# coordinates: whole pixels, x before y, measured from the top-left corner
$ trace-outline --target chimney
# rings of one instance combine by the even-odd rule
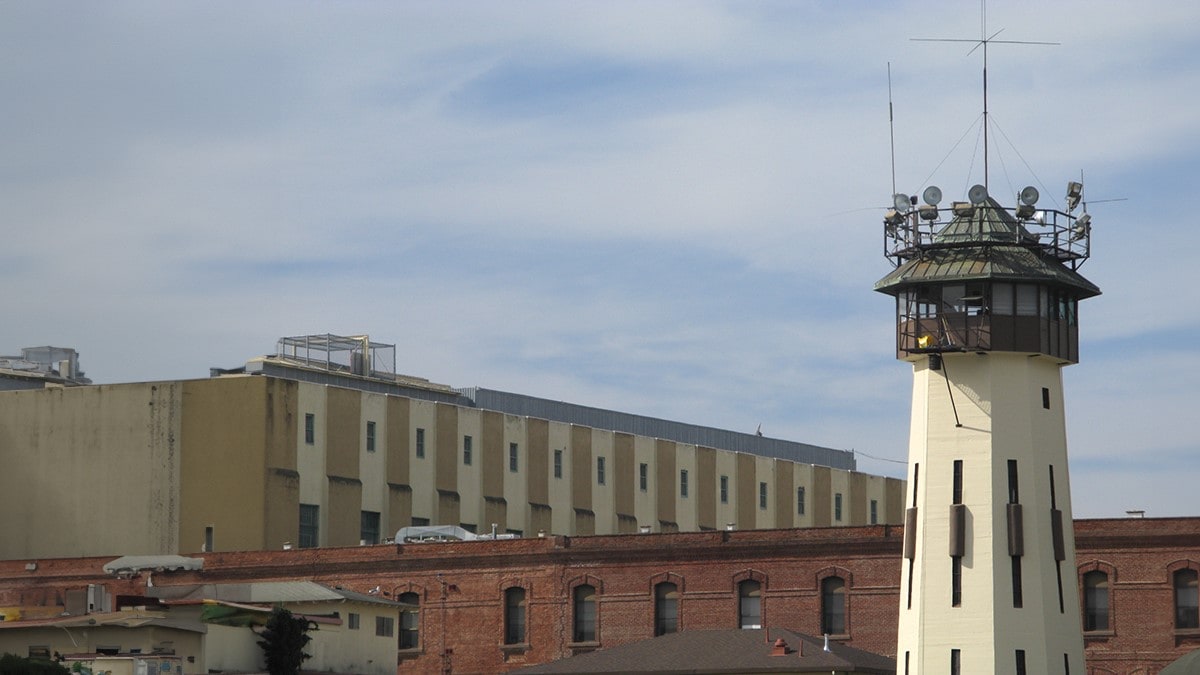
[[[771,652],[771,656],[785,656],[790,652],[786,641],[782,638],[777,638],[774,643]]]

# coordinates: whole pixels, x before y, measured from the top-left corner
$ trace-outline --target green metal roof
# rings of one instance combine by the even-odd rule
[[[957,216],[944,226],[934,237],[934,244],[983,243],[991,243],[1036,244],[1037,240],[1014,216],[1002,207],[989,196],[985,203],[972,209],[971,215]]]
[[[1046,283],[1076,289],[1082,298],[1100,295],[1100,289],[1081,275],[1052,258],[1041,254],[1038,250],[1017,245],[989,245],[946,248],[933,248],[924,252],[922,256],[907,261],[874,284],[875,290],[894,295],[909,286],[931,283],[969,281],[1000,281]]]

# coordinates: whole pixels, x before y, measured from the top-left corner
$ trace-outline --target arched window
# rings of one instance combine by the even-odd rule
[[[1109,582],[1108,575],[1102,571],[1097,570],[1086,573],[1083,578],[1084,596],[1084,631],[1101,631],[1109,629]]]
[[[743,629],[758,629],[762,627],[761,597],[761,586],[759,582],[754,580],[744,580],[738,584],[739,606],[739,627]]]
[[[526,593],[524,588],[518,587],[509,587],[504,593],[505,610],[504,615],[504,644],[523,644],[526,639]]]
[[[679,623],[678,592],[676,584],[669,582],[663,582],[655,585],[655,623],[654,632],[656,636],[677,632]]]
[[[845,582],[841,577],[831,576],[822,580],[821,585],[822,613],[821,629],[824,634],[839,635],[846,634],[846,595]]]
[[[398,649],[416,649],[419,645],[419,612],[420,596],[414,592],[408,592],[398,595],[397,601],[414,606],[401,610]]]
[[[1198,584],[1197,571],[1193,569],[1182,569],[1174,572],[1175,618],[1175,629],[1189,629],[1200,628],[1200,597],[1198,597]]]
[[[597,638],[596,626],[597,620],[596,589],[591,585],[583,584],[575,587],[573,594],[574,611],[573,638],[574,642],[594,642]]]

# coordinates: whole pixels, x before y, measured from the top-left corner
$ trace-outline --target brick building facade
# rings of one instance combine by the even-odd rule
[[[419,612],[400,619],[398,661],[403,672],[498,672],[649,638],[662,629],[733,628],[754,623],[817,635],[833,631],[833,638],[857,648],[894,657],[899,596],[901,528],[892,526],[533,538],[509,540],[202,554],[203,571],[147,572],[126,579],[105,575],[101,569],[108,557],[0,562],[0,606],[62,606],[68,593],[100,584],[119,604],[161,594],[165,586],[305,579],[418,604]],[[1104,625],[1085,632],[1089,674],[1150,675],[1200,645],[1200,629],[1195,628],[1195,571],[1200,570],[1200,518],[1076,521],[1078,582],[1094,623],[1103,608]],[[1103,571],[1108,585],[1084,591],[1086,574]]]

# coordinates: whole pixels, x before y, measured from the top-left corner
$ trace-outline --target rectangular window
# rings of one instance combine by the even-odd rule
[[[768,497],[767,482],[759,482],[759,505],[760,509],[767,509],[767,495]]]
[[[553,456],[553,470],[554,478],[561,479],[563,475],[563,450],[555,448]]]
[[[962,504],[963,492],[963,460],[953,460],[952,504]]]
[[[1024,650],[1016,650],[1015,654],[1016,664],[1016,675],[1026,675],[1026,655]]]
[[[804,487],[797,487],[796,492],[797,511],[797,515],[805,515],[806,510],[805,501],[806,496]]]
[[[1018,481],[1017,460],[1007,460],[1008,476],[1008,481],[1009,503],[1015,504],[1019,502],[1019,488]]]
[[[1021,556],[1012,556],[1012,576],[1013,608],[1023,608],[1023,603],[1022,576]]]
[[[606,474],[605,457],[601,456],[596,458],[596,476],[598,485],[606,485]]]
[[[417,458],[425,458],[425,430],[422,428],[416,428],[416,435],[415,450]]]
[[[360,540],[370,545],[379,543],[380,529],[380,512],[362,511],[360,517]]]
[[[519,447],[517,443],[510,443],[509,448],[509,471],[515,473],[518,471],[518,457]]]
[[[1044,409],[1050,409],[1050,392],[1048,388],[1042,388],[1042,404]]]
[[[688,470],[680,470],[680,496],[684,498],[688,497]]]
[[[319,538],[319,506],[307,504],[299,504],[299,537],[298,546],[301,548],[314,547],[318,546]]]
[[[368,421],[366,427],[366,452],[375,452],[376,448],[376,423],[373,421]]]
[[[306,413],[304,421],[305,426],[304,431],[305,443],[311,445],[315,443],[315,415],[311,413]]]
[[[205,531],[203,551],[208,552],[214,551],[214,526],[206,526]]]
[[[394,625],[395,621],[393,617],[376,616],[376,636],[383,637],[390,637],[394,636]]]
[[[958,649],[951,649],[951,662],[950,666],[951,675],[961,675],[961,651]]]
[[[957,607],[961,606],[962,585],[962,556],[952,556],[952,606]]]
[[[728,503],[728,487],[729,481],[727,475],[722,475],[720,478],[720,503]]]
[[[648,490],[648,463],[639,463],[639,487],[640,491],[645,492]]]
[[[360,630],[360,614],[356,613],[348,613],[348,630]]]
[[[841,521],[843,512],[843,497],[842,493],[835,493],[834,498],[834,517],[835,521]]]
[[[468,435],[464,435],[463,440],[463,465],[471,465],[473,460],[473,441],[472,437]]]
[[[411,525],[420,527],[430,525],[430,520],[429,518],[413,516],[410,520]]]
[[[877,524],[878,520],[877,508],[878,504],[877,500],[872,499],[869,504],[870,512],[869,521],[871,525]]]

